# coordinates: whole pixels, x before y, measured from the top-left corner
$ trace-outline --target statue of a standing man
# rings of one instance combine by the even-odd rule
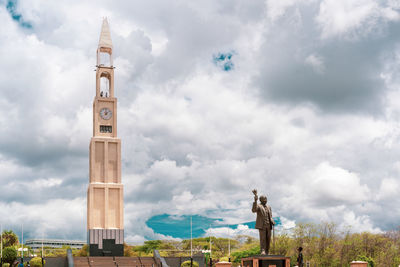
[[[272,217],[272,213],[271,208],[267,203],[267,197],[263,195],[259,197],[261,204],[257,204],[258,197],[256,188],[251,192],[253,192],[254,196],[254,200],[252,208],[252,212],[257,214],[256,223],[255,228],[259,230],[260,246],[261,251],[261,255],[268,255],[269,250],[270,246],[271,236],[271,231],[275,223]]]

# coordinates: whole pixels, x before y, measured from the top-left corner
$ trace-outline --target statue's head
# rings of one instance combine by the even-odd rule
[[[261,204],[265,205],[267,202],[267,197],[265,195],[261,195],[259,198],[259,199],[261,203]]]

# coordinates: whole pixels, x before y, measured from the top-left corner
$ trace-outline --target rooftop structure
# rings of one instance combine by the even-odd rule
[[[64,246],[70,246],[71,248],[75,248],[80,249],[87,243],[86,241],[72,240],[51,239],[30,239],[25,242],[25,246],[29,246],[33,249],[39,249],[43,247],[57,248],[61,248]]]

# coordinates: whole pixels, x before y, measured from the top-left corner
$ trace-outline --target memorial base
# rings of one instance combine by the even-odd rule
[[[124,242],[123,230],[119,229],[90,229],[88,233],[88,237],[89,253],[90,256],[124,256],[124,247],[123,240]]]
[[[256,256],[249,257],[245,258],[242,258],[241,262],[241,266],[246,267],[290,267],[290,257],[286,257],[281,255],[258,255]]]

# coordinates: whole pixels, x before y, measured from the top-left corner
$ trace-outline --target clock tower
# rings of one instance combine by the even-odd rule
[[[96,95],[93,102],[93,137],[91,138],[89,150],[89,185],[87,195],[87,217],[88,243],[90,256],[123,256],[124,229],[123,208],[123,186],[121,182],[121,141],[117,136],[117,100],[114,94],[114,71],[112,55],[113,47],[108,23],[107,19],[104,19],[101,30],[100,38],[97,50],[96,81]]]

